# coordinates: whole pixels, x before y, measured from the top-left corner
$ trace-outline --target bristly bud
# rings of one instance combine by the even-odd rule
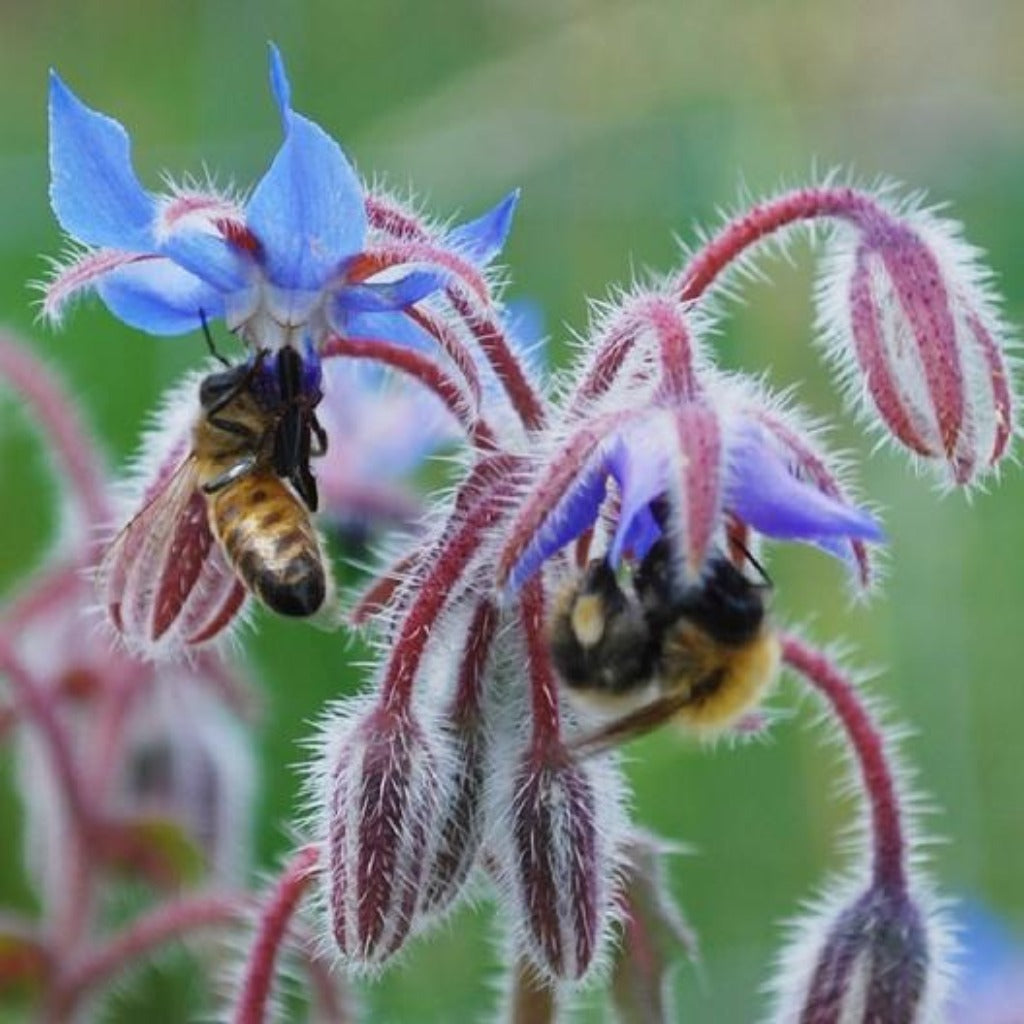
[[[989,293],[989,274],[980,266],[976,251],[961,240],[958,226],[918,210],[898,217],[877,204],[865,204],[851,213],[855,231],[838,233],[819,286],[819,321],[831,351],[844,375],[851,395],[868,397],[887,434],[919,457],[941,464],[944,478],[957,485],[970,484],[996,465],[1005,454],[1014,430],[1015,404],[1007,356],[1008,332]]]
[[[409,707],[382,701],[340,723],[328,726],[327,749],[323,769],[323,833],[327,847],[326,898],[332,931],[338,949],[353,966],[367,968],[379,967],[403,945],[413,926],[425,876],[437,838],[442,801],[441,781],[447,774],[442,736],[434,721],[415,714]]]
[[[942,972],[942,936],[932,936],[926,909],[903,887],[875,883],[839,910],[818,917],[799,931],[783,959],[783,983],[775,986],[779,994],[774,1021],[804,1024],[911,1024],[931,1020]]]
[[[482,846],[485,824],[484,790],[487,747],[487,729],[482,707],[484,679],[498,622],[498,611],[491,602],[484,600],[474,609],[460,656],[454,698],[445,719],[445,727],[449,734],[452,763],[451,796],[442,810],[439,840],[426,876],[421,908],[423,912],[441,911],[448,907],[462,890]]]
[[[506,810],[491,834],[492,848],[499,870],[498,882],[523,951],[542,973],[556,981],[577,981],[583,978],[605,949],[616,908],[615,899],[621,830],[620,783],[606,759],[574,762],[562,746],[533,743],[515,771],[498,771],[497,786],[509,788],[497,796]]]

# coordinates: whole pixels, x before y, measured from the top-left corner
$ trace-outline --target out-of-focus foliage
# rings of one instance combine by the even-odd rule
[[[1024,10],[1011,0],[907,3],[608,2],[509,0],[344,4],[307,0],[286,4],[85,2],[21,4],[8,0],[0,14],[0,316],[12,326],[32,330],[33,298],[24,283],[46,271],[39,253],[56,251],[58,235],[46,201],[45,70],[55,65],[83,98],[131,125],[143,177],[152,185],[164,166],[203,172],[201,158],[255,181],[277,136],[264,85],[266,39],[281,45],[304,109],[341,141],[362,172],[414,184],[436,210],[483,210],[517,184],[524,194],[505,258],[515,273],[511,295],[529,295],[545,308],[557,364],[570,325],[583,326],[586,301],[645,266],[668,267],[677,258],[673,237],[705,223],[744,186],[755,194],[839,163],[869,181],[885,173],[947,199],[1001,275],[1010,321],[1024,321],[1024,194],[1024,82],[1018,60]],[[950,840],[934,854],[943,889],[973,893],[1024,928],[1019,730],[1024,714],[1020,609],[1024,604],[1024,482],[1012,468],[992,495],[939,501],[896,460],[879,454],[864,475],[865,490],[886,504],[892,569],[883,597],[867,608],[848,607],[839,572],[814,553],[788,554],[773,565],[779,617],[811,621],[817,638],[849,637],[865,662],[887,667],[875,686],[919,732],[908,751],[944,814],[931,827]],[[834,762],[799,721],[779,723],[772,744],[700,753],[659,734],[631,750],[638,816],[647,826],[699,849],[672,864],[672,882],[701,938],[705,978],[683,969],[676,975],[680,1015],[692,1020],[750,1021],[779,938],[774,922],[789,914],[834,859],[833,838],[850,810],[833,796]],[[267,686],[259,856],[265,864],[286,845],[280,825],[294,812],[300,740],[324,699],[358,688],[358,647],[312,629],[261,617],[251,645]],[[166,384],[204,356],[201,338],[159,340],[134,334],[94,304],[57,336],[35,328],[40,351],[62,368],[119,460],[131,451],[144,417]],[[753,286],[720,342],[728,364],[770,368],[774,381],[806,380],[799,394],[821,413],[837,403],[810,345],[810,271],[796,246],[797,269],[765,263],[780,287]],[[492,999],[483,969],[493,965],[480,920],[464,913],[447,935],[420,949],[367,994],[373,1020],[466,1020]],[[45,467],[5,395],[0,401],[0,586],[7,587],[39,559],[56,522]],[[24,902],[10,765],[0,765],[0,902]],[[119,1020],[177,1021],[182,1010],[155,985],[125,1001]],[[848,425],[839,438],[867,454],[861,433]],[[792,692],[785,688],[775,703],[790,708]]]

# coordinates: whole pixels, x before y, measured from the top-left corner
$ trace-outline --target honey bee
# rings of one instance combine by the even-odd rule
[[[319,536],[309,514],[317,506],[317,491],[309,460],[325,452],[327,439],[314,414],[321,396],[318,381],[303,381],[302,359],[294,349],[282,348],[269,368],[265,349],[249,361],[206,376],[199,385],[199,412],[192,428],[190,448],[168,481],[158,485],[143,508],[119,533],[103,557],[97,576],[100,594],[116,627],[131,641],[136,636],[151,644],[169,636],[189,645],[209,639],[228,624],[249,591],[276,614],[297,617],[313,616],[325,607],[334,587]]]
[[[561,595],[550,622],[549,645],[554,665],[568,688],[590,703],[625,712],[574,744],[582,753],[595,753],[649,731],[671,718],[690,731],[710,735],[727,727],[760,698],[777,677],[780,657],[778,640],[768,618],[765,597],[769,582],[754,582],[724,554],[714,554],[697,581],[678,583],[672,571],[667,542],[659,539],[638,566],[627,589],[605,559],[595,559]]]

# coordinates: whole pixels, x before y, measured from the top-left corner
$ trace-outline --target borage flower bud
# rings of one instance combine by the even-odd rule
[[[433,719],[416,715],[408,706],[385,700],[328,724],[321,783],[322,832],[327,848],[326,898],[333,935],[340,952],[356,967],[372,968],[381,965],[401,947],[413,927],[432,851],[437,842],[441,808],[447,804],[441,793],[447,758],[441,731]]]
[[[491,849],[497,862],[499,888],[505,899],[519,945],[538,969],[555,981],[577,981],[585,975],[604,950],[615,915],[615,893],[622,828],[621,785],[616,768],[605,758],[575,762],[560,744],[533,743],[514,771],[503,770],[492,773],[497,788],[492,804],[505,809],[492,833]]]
[[[491,602],[484,600],[477,605],[471,616],[456,675],[456,690],[445,720],[445,726],[449,734],[452,767],[451,794],[443,809],[439,831],[440,837],[427,873],[421,908],[422,912],[441,911],[449,907],[465,885],[482,845],[486,820],[484,794],[488,738],[483,706],[483,686],[498,620],[497,610]]]
[[[904,887],[877,882],[839,909],[816,915],[813,920],[795,929],[793,940],[781,958],[780,981],[773,985],[778,995],[774,1020],[810,1024],[908,1024],[930,1020],[941,997],[944,935],[931,933],[933,924],[921,903]]]
[[[212,694],[204,680],[180,670],[164,670],[147,693],[137,695],[127,724],[115,795],[115,812],[125,820],[167,819],[181,827],[185,836],[201,851],[212,875],[221,882],[238,882],[244,877],[248,857],[256,768],[247,729]]]
[[[958,226],[918,210],[898,218],[878,205],[863,203],[853,212],[854,232],[837,234],[819,284],[819,322],[830,351],[849,384],[851,393],[871,401],[870,419],[881,418],[887,434],[921,458],[940,462],[945,476],[956,485],[968,484],[994,466],[1004,455],[1014,428],[1015,405],[1005,352],[1008,333],[988,292],[988,274],[979,264],[976,251],[960,238]]]

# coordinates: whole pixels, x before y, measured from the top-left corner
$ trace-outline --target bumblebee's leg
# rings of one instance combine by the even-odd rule
[[[689,700],[689,694],[684,692],[661,697],[610,723],[570,743],[570,749],[582,757],[589,757],[606,751],[622,743],[650,732],[674,716]]]
[[[212,494],[221,490],[254,470],[257,464],[257,458],[255,454],[250,454],[236,463],[214,479],[203,484],[202,489],[205,494]]]

